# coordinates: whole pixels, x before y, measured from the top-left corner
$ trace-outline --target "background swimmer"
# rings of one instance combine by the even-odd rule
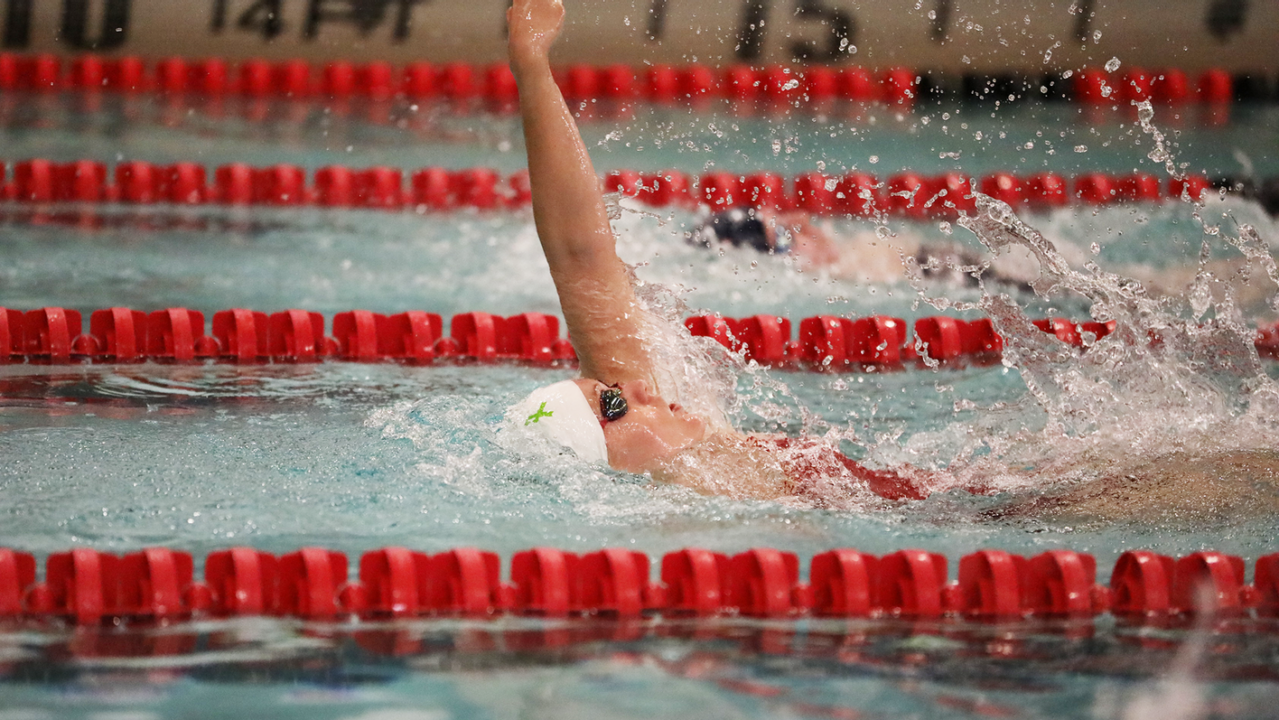
[[[804,211],[779,211],[767,208],[739,205],[701,217],[686,238],[691,243],[711,249],[724,245],[754,250],[769,255],[786,255],[794,258],[801,270],[827,273],[836,278],[882,283],[905,279],[905,258],[913,258],[923,279],[975,287],[978,278],[962,268],[976,268],[984,263],[977,252],[954,243],[925,242],[897,237],[881,237],[871,232],[844,235],[824,226]],[[1014,254],[993,259],[980,274],[984,280],[1027,290],[1037,273],[1037,266]]]

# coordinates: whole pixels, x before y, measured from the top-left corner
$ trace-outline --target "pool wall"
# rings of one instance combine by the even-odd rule
[[[1279,5],[1241,0],[1103,3],[1062,0],[992,0],[860,3],[841,1],[786,4],[757,0],[637,0],[574,2],[556,56],[560,62],[681,63],[857,63],[877,67],[904,65],[957,73],[966,71],[1037,72],[1103,64],[1117,56],[1129,64],[1275,72],[1279,59],[1261,49],[1279,46]],[[505,2],[481,9],[460,0],[388,3],[259,2],[216,0],[111,0],[103,3],[65,2],[13,3],[5,19],[5,49],[61,53],[87,51],[158,58],[172,55],[246,57],[491,63],[505,61]]]

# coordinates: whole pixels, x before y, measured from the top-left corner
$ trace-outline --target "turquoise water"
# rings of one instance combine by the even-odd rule
[[[1155,171],[1146,156],[1151,146],[1137,124],[1134,108],[1094,108],[1065,103],[946,103],[924,103],[910,112],[878,105],[835,105],[823,112],[784,113],[774,109],[714,102],[694,107],[614,107],[591,104],[582,108],[580,125],[598,169],[629,168],[644,171],[674,167],[691,172],[712,168],[739,171],[808,172],[823,163],[832,171],[855,169],[886,176],[907,168],[926,174],[957,170],[977,176],[996,171],[1029,172],[1045,169],[1062,173]],[[326,164],[459,167],[488,166],[508,173],[525,165],[518,120],[511,112],[484,112],[483,107],[362,101],[325,107],[313,103],[266,100],[135,97],[102,95],[0,97],[0,122],[4,127],[7,160],[27,158],[176,161],[245,162],[260,165],[291,163],[315,168]],[[1241,104],[1225,108],[1155,106],[1156,123],[1171,138],[1178,158],[1191,172],[1242,177],[1268,177],[1279,173],[1279,159],[1269,150],[1279,144],[1279,109],[1271,104]]]
[[[1000,510],[1078,480],[1068,473],[1011,473],[990,497],[954,491],[899,506],[864,497],[837,511],[705,497],[638,478],[511,452],[496,431],[506,405],[533,387],[571,374],[554,368],[324,364],[316,366],[0,366],[0,545],[45,554],[79,545],[118,553],[161,544],[196,554],[242,543],[280,554],[313,543],[357,555],[395,544],[431,551],[472,544],[509,555],[537,544],[578,550],[627,545],[651,555],[694,545],[733,553],[753,546],[779,546],[802,556],[843,545],[878,554],[918,546],[957,558],[984,546],[1031,554],[1062,547],[1095,553],[1103,575],[1123,549],[1146,548],[1177,556],[1207,547],[1252,558],[1279,550],[1274,516],[1238,514],[1203,522],[1167,517],[993,519]],[[1214,717],[1267,717],[1279,693],[1274,623],[1215,627],[1205,651],[1188,628],[1132,628],[1103,619],[1096,626],[869,623],[712,623],[704,627],[643,627],[638,633],[531,621],[328,626],[257,620],[85,633],[17,628],[0,633],[0,718],[281,716],[398,718],[491,717],[1127,717],[1167,694],[1156,679],[1169,672]],[[528,213],[418,215],[366,211],[65,208],[51,219],[12,205],[0,211],[0,306],[227,308],[404,311],[558,311]],[[990,455],[1045,466],[1103,451],[1113,467],[1133,467],[1151,447],[1273,446],[1274,429],[1250,414],[1231,377],[1189,352],[1165,365],[1128,356],[1112,366],[1065,358],[1032,376],[1057,378],[1049,411],[1030,396],[1019,369],[1000,365],[859,375],[745,372],[737,380],[744,403],[733,418],[746,430],[788,430],[838,428],[849,452],[877,463],[968,467]],[[1065,106],[1025,106],[990,116],[992,107],[972,105],[918,111],[903,118],[773,121],[718,112],[640,111],[631,121],[583,123],[600,167],[806,170],[814,167],[951,169],[1155,170],[1131,124],[1103,123],[1098,137]],[[229,161],[516,167],[523,155],[514,120],[476,120],[432,108],[428,129],[348,119],[325,126],[319,112],[252,122],[234,107],[219,119],[201,111],[165,125],[151,99],[78,117],[57,100],[0,114],[8,157]],[[693,217],[629,211],[618,222],[621,252],[644,282],[682,288],[683,303],[732,315],[894,314],[908,319],[940,313],[903,280],[862,280],[801,271],[784,259],[697,250],[680,239]],[[1205,235],[1189,206],[1174,204],[1026,216],[1074,263],[1174,282],[1193,274]],[[1273,130],[1273,109],[1242,110],[1225,128],[1185,123],[1177,157],[1213,173],[1237,172],[1241,156],[1265,175],[1276,158],[1257,150]],[[1273,240],[1277,224],[1247,200],[1212,201],[1200,214],[1231,236],[1246,222]],[[1087,316],[1090,300],[1079,293],[1042,298],[1010,286],[996,288],[1031,315]],[[885,241],[981,245],[965,230],[894,222]],[[874,225],[839,221],[833,228],[853,258],[879,239]],[[1195,372],[1207,388],[1153,393],[1138,382],[1145,375],[1183,380]],[[1272,286],[1239,300],[1245,318],[1273,318]],[[935,283],[924,289],[939,302],[981,302],[975,288]],[[1055,155],[1023,144],[1046,127],[1068,135]],[[792,394],[776,418],[761,411],[774,381]],[[1237,269],[1239,252],[1211,236],[1208,255]],[[1169,317],[1189,317],[1187,299],[1174,291],[1159,307]],[[1085,428],[1053,444],[1054,411]],[[985,140],[959,135],[945,113],[962,113]],[[184,650],[164,657],[138,657],[138,646]],[[1109,371],[1118,379],[1105,395],[1089,384]],[[1123,407],[1097,410],[1092,401],[1108,395]],[[1177,425],[1197,412],[1204,428]]]

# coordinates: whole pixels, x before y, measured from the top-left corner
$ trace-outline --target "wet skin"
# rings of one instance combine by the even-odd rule
[[[681,450],[705,439],[708,430],[704,420],[675,403],[668,403],[658,395],[650,391],[644,380],[627,381],[616,385],[627,402],[628,410],[624,416],[614,421],[605,421],[600,413],[599,393],[611,386],[585,377],[575,381],[602,423],[611,467],[618,470],[640,473],[654,470]]]

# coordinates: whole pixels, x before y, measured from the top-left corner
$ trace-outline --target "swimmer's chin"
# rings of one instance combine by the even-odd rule
[[[727,497],[736,500],[760,500],[784,502],[791,497],[787,490],[787,478],[775,459],[758,447],[744,443],[744,434],[731,430],[708,428],[704,437],[656,463],[648,472],[655,482],[687,487],[702,495]]]

